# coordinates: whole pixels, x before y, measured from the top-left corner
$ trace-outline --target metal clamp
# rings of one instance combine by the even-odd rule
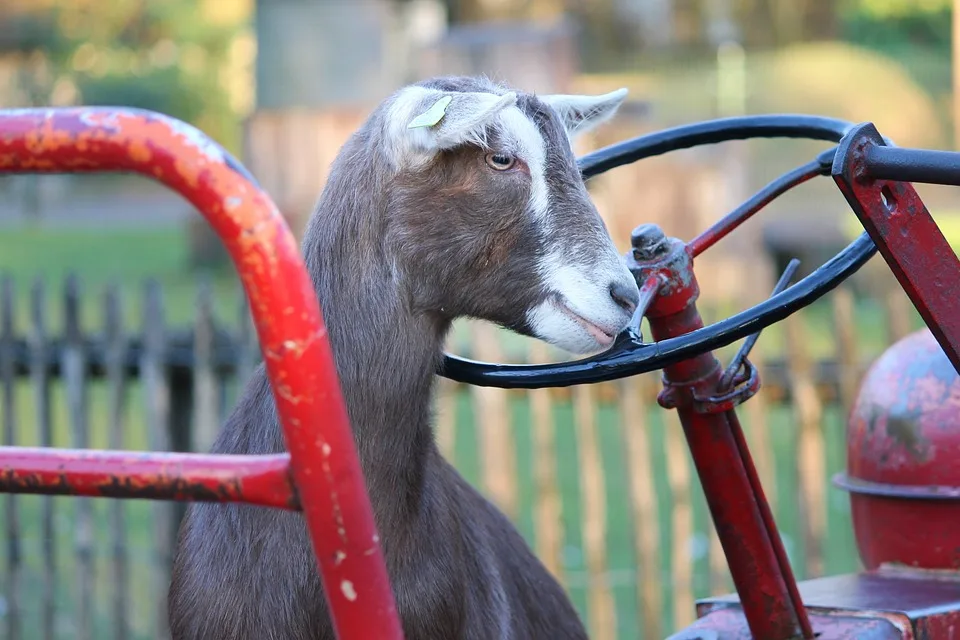
[[[760,381],[758,369],[748,360],[744,358],[740,371],[734,379],[732,388],[727,391],[707,396],[701,396],[694,391],[693,396],[693,402],[694,410],[699,413],[720,413],[729,411],[754,396],[760,390]]]

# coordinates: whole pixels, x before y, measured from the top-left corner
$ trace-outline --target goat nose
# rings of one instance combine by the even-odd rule
[[[639,292],[638,287],[631,282],[628,284],[622,281],[615,281],[610,286],[609,290],[611,297],[616,304],[631,314],[634,312],[639,302]]]

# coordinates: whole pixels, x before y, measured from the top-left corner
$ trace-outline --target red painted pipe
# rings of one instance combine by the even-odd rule
[[[0,447],[0,492],[140,499],[217,502],[237,502],[295,510],[300,508],[290,475],[290,454],[258,455],[226,455],[58,449],[19,447]]]
[[[814,638],[807,614],[799,598],[795,580],[790,569],[765,498],[754,477],[755,471],[744,443],[738,442],[735,425],[730,422],[727,411],[711,411],[704,399],[717,395],[722,369],[711,351],[663,369],[663,389],[658,399],[664,408],[677,410],[736,589],[753,637],[765,640],[791,640]],[[691,249],[680,240],[666,238],[658,226],[645,225],[634,232],[632,270],[639,280],[658,274],[664,284],[646,314],[654,341],[659,341],[683,335],[704,326],[695,304],[700,291],[692,267]]]
[[[60,108],[0,111],[0,173],[134,172],[154,179],[177,191],[200,211],[224,243],[236,267],[251,307],[290,458],[290,468],[320,567],[321,576],[337,636],[342,640],[401,639],[402,635],[364,481],[317,299],[294,237],[272,201],[223,150],[197,129],[171,118],[142,110],[103,108]],[[131,480],[137,473],[155,471],[156,461],[148,453],[142,461],[132,462],[118,482]],[[68,480],[85,469],[83,460],[65,461],[61,471]],[[11,466],[9,449],[0,454],[0,467]]]
[[[872,177],[874,171],[887,175],[920,173],[924,167],[905,168],[911,156],[902,157],[903,150],[885,150],[885,141],[873,125],[867,122],[852,129],[839,145],[832,172],[835,182],[892,272],[955,368],[960,374],[960,298],[957,294],[960,289],[960,261],[910,182],[894,182]],[[882,166],[871,168],[871,157],[882,162]],[[939,167],[941,173],[953,173],[950,166]],[[890,160],[903,159],[899,165],[890,166]]]

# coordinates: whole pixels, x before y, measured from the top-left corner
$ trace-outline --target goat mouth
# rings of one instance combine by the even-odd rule
[[[560,311],[578,323],[600,345],[605,347],[611,345],[614,341],[616,337],[616,332],[611,332],[588,320],[570,308],[562,298],[555,298],[554,303]]]

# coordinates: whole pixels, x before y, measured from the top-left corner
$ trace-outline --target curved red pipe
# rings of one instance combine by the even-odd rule
[[[294,237],[271,199],[257,186],[243,168],[202,132],[177,120],[144,110],[107,108],[55,108],[0,111],[0,173],[134,172],[154,179],[181,194],[199,210],[224,243],[238,271],[250,304],[290,458],[289,468],[312,539],[337,636],[342,640],[401,639],[402,635],[364,481],[316,295]],[[83,470],[85,461],[67,459],[55,450],[31,454],[57,456],[65,479]],[[0,468],[13,468],[17,448],[0,450]],[[126,481],[138,473],[137,461],[131,461],[116,479]],[[144,471],[149,469],[151,454],[143,454]],[[222,476],[205,479],[222,482]]]

